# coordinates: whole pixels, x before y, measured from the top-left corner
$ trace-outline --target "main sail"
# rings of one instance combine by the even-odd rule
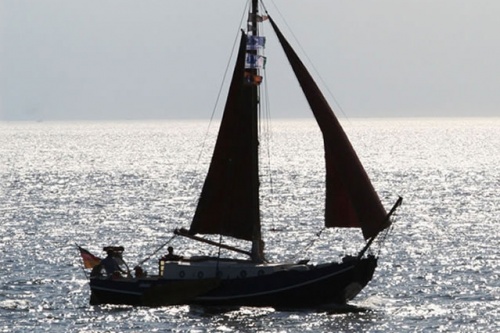
[[[250,82],[248,76],[254,73],[245,69],[247,54],[247,35],[242,33],[238,54],[219,131],[210,166],[189,232],[193,234],[199,233],[224,235],[246,240],[260,240],[259,184],[258,167],[258,137],[257,114],[258,99],[257,85]]]
[[[375,236],[388,225],[386,220],[387,214],[351,144],[335,115],[313,79],[274,21],[269,17],[271,23],[303,91],[323,135],[326,164],[326,192],[325,215],[325,227],[361,227],[365,239]]]

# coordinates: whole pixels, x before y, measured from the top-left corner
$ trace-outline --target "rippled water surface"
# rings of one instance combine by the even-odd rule
[[[126,246],[125,259],[132,265],[147,257],[156,247],[169,240],[174,227],[188,227],[209,160],[216,128],[205,122],[51,123],[0,123],[0,332],[286,332],[415,332],[500,332],[500,118],[492,119],[352,120],[344,125],[387,210],[401,194],[405,199],[390,234],[373,249],[381,257],[374,279],[352,304],[367,311],[335,314],[324,311],[283,312],[267,309],[244,308],[230,311],[219,311],[183,306],[158,308],[90,306],[88,285],[75,244],[79,244],[99,255],[104,245]],[[363,244],[358,230],[326,230],[318,238],[314,235],[321,229],[324,173],[321,140],[313,122],[296,120],[272,123],[272,144],[262,141],[262,211],[267,257],[273,261],[309,258],[314,262],[339,259],[344,253],[357,253]],[[181,254],[216,254],[218,250],[176,238],[172,243]],[[156,270],[155,258],[145,265],[150,273]]]

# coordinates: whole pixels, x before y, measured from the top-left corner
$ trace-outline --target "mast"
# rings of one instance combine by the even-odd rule
[[[264,261],[263,252],[264,251],[260,225],[260,215],[259,190],[259,176],[258,169],[259,171],[258,146],[258,106],[259,102],[258,85],[252,85],[250,86],[252,97],[252,130],[253,136],[252,140],[256,146],[251,152],[256,155],[251,158],[257,171],[256,173],[252,173],[251,177],[254,177],[251,182],[254,184],[253,189],[257,189],[257,193],[251,196],[257,201],[251,205],[255,207],[252,211],[253,216],[252,220],[257,221],[259,225],[255,226],[252,238],[252,243],[251,256],[253,261],[261,262]],[[254,36],[258,36],[258,28],[257,24],[258,12],[258,0],[252,0],[252,5],[250,15],[250,22],[251,24],[248,28],[248,33]],[[251,68],[249,70],[252,76],[256,76],[258,73],[258,68]],[[258,52],[256,48],[255,50],[247,50],[247,52],[255,56],[256,56]]]

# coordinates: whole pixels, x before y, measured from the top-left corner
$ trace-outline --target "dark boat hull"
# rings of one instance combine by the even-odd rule
[[[311,308],[328,305],[342,305],[355,296],[364,288],[371,279],[377,264],[377,258],[370,256],[361,260],[352,260],[341,263],[335,263],[312,266],[307,271],[284,271],[262,276],[248,278],[226,279],[172,280],[156,277],[134,280],[136,279],[90,279],[91,293],[91,304],[121,304],[147,306],[156,306],[182,304],[209,306],[249,306],[283,308]]]

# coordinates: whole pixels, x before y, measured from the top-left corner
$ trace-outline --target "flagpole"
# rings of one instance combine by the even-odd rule
[[[87,272],[86,272],[83,264],[82,263],[81,270],[82,270],[84,274],[86,279],[89,279],[89,275],[87,275]],[[75,245],[80,253],[81,255],[81,248],[76,242]]]

